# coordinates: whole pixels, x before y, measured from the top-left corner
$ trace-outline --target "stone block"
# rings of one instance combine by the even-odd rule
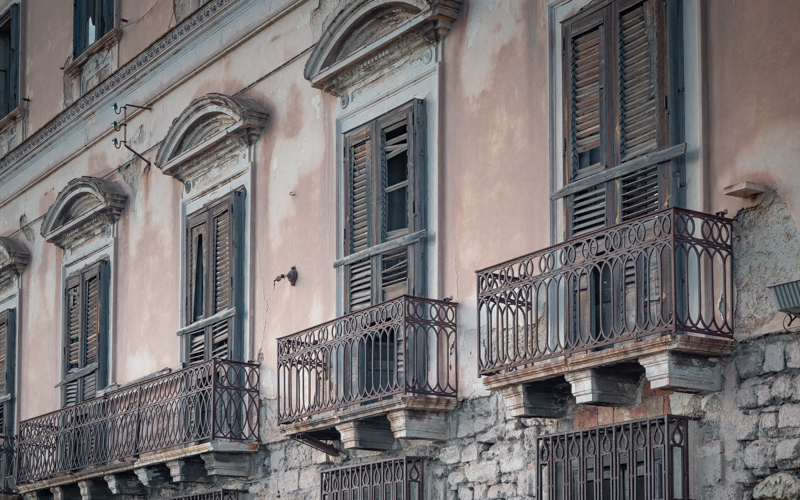
[[[773,380],[771,388],[771,394],[775,404],[780,404],[792,400],[794,395],[793,393],[795,389],[794,385],[794,381],[792,377],[788,375],[781,375]]]
[[[758,400],[756,394],[756,386],[751,386],[745,387],[743,386],[737,391],[736,396],[736,402],[737,406],[741,409],[750,409],[758,407]]]
[[[201,457],[205,463],[206,469],[209,475],[215,476],[238,477],[249,477],[251,470],[251,458],[249,454],[237,453],[214,452],[201,455]]]
[[[744,459],[745,466],[753,470],[757,476],[764,476],[768,474],[770,469],[776,467],[775,456],[775,444],[764,440],[758,440],[752,442],[745,448]]]
[[[779,441],[776,447],[776,463],[778,468],[786,470],[789,469],[795,470],[800,468],[800,439],[794,438],[796,439],[786,439]]]
[[[474,494],[473,489],[465,485],[461,485],[458,489],[458,496],[459,500],[474,500]]]
[[[713,392],[721,389],[722,381],[722,375],[719,361],[715,358],[707,358],[669,352],[663,352],[658,354],[640,358],[639,362],[645,369],[647,382],[649,381],[651,389],[665,389],[686,392]]]
[[[753,500],[796,500],[800,499],[800,479],[796,476],[783,472],[779,472],[768,477],[756,485],[753,491]]]
[[[516,452],[500,459],[500,468],[502,473],[509,473],[518,471],[526,468],[529,461],[532,461],[527,456],[520,452]],[[530,458],[535,460],[535,456]]]
[[[785,350],[785,355],[786,367],[794,369],[800,368],[800,340],[795,337],[792,337],[787,344]]]
[[[778,424],[778,412],[765,412],[760,414],[759,419],[759,429],[763,432],[768,432],[776,428]]]
[[[117,473],[104,476],[110,490],[115,495],[146,495],[146,489],[135,473],[131,472],[125,473]]]
[[[567,388],[551,383],[546,384],[516,384],[500,389],[506,404],[506,419],[512,419],[522,417],[553,418],[560,418],[566,416],[570,394]]]
[[[576,404],[607,405],[631,405],[636,403],[637,383],[629,377],[617,376],[609,372],[592,369],[570,372],[565,375],[565,379],[570,383]]]
[[[212,482],[213,478],[209,477],[206,470],[203,462],[198,460],[182,459],[165,462],[171,473],[173,482],[179,483],[182,482]]]
[[[764,360],[764,353],[760,346],[753,344],[747,344],[741,346],[740,350],[735,355],[735,363],[740,379],[748,379],[760,375],[762,371]]]
[[[721,441],[713,441],[702,445],[698,447],[698,453],[696,458],[697,470],[700,486],[710,488],[718,486],[722,482],[723,459],[723,449]]]
[[[483,445],[475,443],[470,443],[461,453],[461,462],[465,463],[474,461],[478,459],[480,453],[483,451],[484,447]]]
[[[402,410],[391,412],[387,415],[395,439],[418,439],[438,441],[447,439],[447,422],[444,414],[431,412]]]
[[[461,453],[459,446],[448,446],[446,447],[440,448],[438,455],[439,460],[446,464],[451,465],[456,463],[460,461],[460,457]]]
[[[795,404],[781,406],[778,413],[778,428],[796,427],[800,427],[800,405]]]
[[[783,343],[774,343],[766,346],[764,350],[764,357],[763,372],[766,373],[778,372],[783,370],[785,366],[784,345]]]
[[[379,450],[391,450],[394,444],[394,436],[388,421],[382,421],[361,422],[357,421],[340,424],[335,427],[339,431],[342,444],[344,449]]]
[[[759,415],[755,413],[750,414],[738,413],[732,416],[732,420],[733,434],[736,440],[743,441],[748,441],[756,439],[758,435],[759,423]]]
[[[488,491],[487,498],[492,499],[505,499],[516,495],[516,488],[512,484],[502,483],[490,487]]]
[[[112,497],[112,493],[108,485],[104,480],[89,479],[78,481],[78,486],[80,490],[82,499],[85,500],[105,500]]]
[[[757,400],[757,403],[759,407],[769,406],[774,404],[774,400],[770,382],[765,382],[755,387],[755,391]]]
[[[471,482],[485,483],[493,479],[497,479],[499,472],[499,466],[497,461],[485,461],[473,462],[466,465],[464,470],[467,480]]]
[[[466,477],[464,473],[460,470],[456,470],[448,475],[447,482],[451,490],[457,490],[461,484],[466,481]]]

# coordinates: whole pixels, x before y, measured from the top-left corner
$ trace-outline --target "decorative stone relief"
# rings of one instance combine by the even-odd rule
[[[419,60],[426,65],[433,59],[433,50],[429,51],[431,43],[442,39],[448,33],[460,10],[461,0],[409,0],[394,2],[387,6],[384,0],[360,0],[348,3],[328,18],[333,20],[328,24],[323,25],[319,39],[305,67],[305,77],[316,87],[338,96],[345,95],[356,86],[361,86],[392,72],[398,65],[406,64],[411,60]]]
[[[5,237],[0,237],[0,291],[4,291],[16,283],[30,259],[29,253],[22,243],[14,239]]]
[[[126,203],[127,196],[117,184],[108,180],[90,177],[80,177],[71,181],[58,195],[55,202],[46,213],[41,228],[41,234],[48,241],[66,250],[72,250],[95,238],[108,236],[113,225],[118,219]]]
[[[172,176],[184,183],[187,194],[202,176],[207,181],[219,181],[228,177],[232,167],[248,160],[248,154],[245,150],[257,139],[267,122],[268,113],[256,103],[248,99],[232,97],[220,94],[210,94],[193,101],[172,124],[155,159],[155,164],[164,174]]]
[[[118,28],[107,33],[96,42],[84,53],[68,64],[64,69],[64,96],[65,106],[69,106],[82,96],[90,91],[113,74],[117,67],[118,43],[122,34],[122,30]]]

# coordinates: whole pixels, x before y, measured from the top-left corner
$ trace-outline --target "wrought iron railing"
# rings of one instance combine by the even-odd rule
[[[689,498],[689,445],[688,418],[678,416],[667,415],[657,418],[633,421],[537,438],[537,500],[585,500],[596,499],[619,500],[629,499],[646,500],[685,500]]]
[[[721,217],[672,208],[595,232],[477,272],[478,290],[479,374],[489,375],[531,365],[538,361],[667,332],[689,332],[728,338],[733,336],[733,305],[731,221]]]
[[[136,456],[142,453],[159,451],[208,440],[253,441],[258,439],[259,413],[259,367],[255,364],[215,359],[126,387],[74,406],[20,422],[17,440],[17,483],[25,483],[66,474],[85,468]]]
[[[403,296],[292,335],[278,339],[278,417],[280,423],[289,423],[326,411],[377,400],[397,394],[449,397],[457,397],[456,320],[456,303]]]
[[[235,490],[217,490],[206,492],[174,497],[170,500],[238,500],[240,492]]]
[[[395,459],[328,470],[321,473],[321,500],[365,499],[420,500],[424,499],[424,459],[419,457],[405,457]]]
[[[13,489],[9,483],[9,478],[14,476],[15,444],[14,438],[9,436],[0,436],[0,494],[12,494]]]

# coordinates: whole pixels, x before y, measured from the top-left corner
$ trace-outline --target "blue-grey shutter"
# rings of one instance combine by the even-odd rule
[[[15,309],[8,309],[0,313],[0,377],[3,377],[0,381],[0,396],[12,395],[12,398],[7,400],[0,405],[0,435],[5,436],[9,436],[13,435],[14,420],[13,413],[13,396],[15,385],[15,343],[16,337],[15,314]]]
[[[102,33],[99,34],[98,38],[114,29],[115,16],[114,9],[115,0],[102,0],[103,4],[103,10],[102,14],[103,20],[103,24]]]
[[[9,59],[9,87],[6,114],[15,109],[19,104],[19,69],[21,37],[20,26],[20,13],[19,4],[13,4],[10,8],[10,29],[11,41]]]
[[[84,14],[85,6],[85,0],[73,0],[73,61],[82,54],[85,49],[85,18]]]

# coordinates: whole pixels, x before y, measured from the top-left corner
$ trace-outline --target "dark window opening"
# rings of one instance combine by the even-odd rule
[[[73,60],[82,54],[92,45],[114,28],[114,0],[74,0],[73,27]]]

